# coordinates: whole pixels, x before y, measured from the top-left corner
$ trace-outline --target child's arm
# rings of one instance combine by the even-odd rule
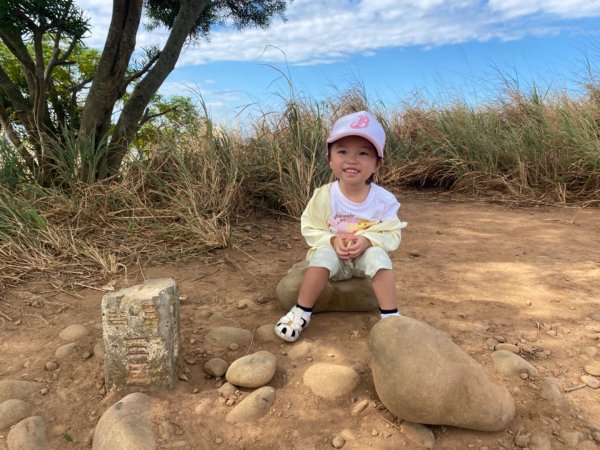
[[[401,240],[401,229],[405,227],[408,223],[402,222],[397,218],[386,220],[372,226],[366,230],[361,230],[356,233],[357,236],[362,236],[368,240],[372,246],[380,247],[389,252],[398,248]]]
[[[316,190],[311,199],[307,205],[301,217],[301,232],[309,246],[315,248],[327,246],[333,246],[331,241],[335,236],[329,229],[328,225],[329,209],[330,211],[329,200],[329,192],[326,185]]]

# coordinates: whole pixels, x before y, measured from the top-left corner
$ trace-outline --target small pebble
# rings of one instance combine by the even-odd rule
[[[520,435],[515,438],[515,445],[520,448],[524,448],[528,447],[530,440],[530,436],[528,435]]]
[[[352,409],[351,416],[355,416],[359,415],[362,411],[366,409],[369,403],[369,401],[365,399],[356,404]]]
[[[92,357],[94,353],[87,351],[83,353],[82,358],[84,360],[86,360]]]
[[[259,304],[265,304],[269,302],[270,301],[270,297],[266,296],[259,296],[255,298],[254,301]]]
[[[223,443],[223,439],[219,438],[216,438],[215,441],[216,444],[219,444]]]
[[[600,364],[590,364],[585,366],[584,367],[584,371],[588,374],[594,376],[600,376]]]
[[[50,361],[45,364],[45,369],[48,371],[54,371],[58,369],[58,363],[55,361]]]
[[[409,252],[409,255],[413,257],[420,257],[421,255],[419,251],[417,250],[413,250]]]
[[[336,436],[332,439],[331,444],[334,448],[339,449],[343,447],[345,445],[346,441],[344,437],[337,435],[339,436]]]
[[[230,343],[228,347],[230,351],[237,351],[239,348],[239,344],[238,344],[234,342],[232,343]]]
[[[580,378],[582,382],[592,389],[596,389],[600,388],[600,380],[592,376],[588,375],[584,375],[580,377]]]

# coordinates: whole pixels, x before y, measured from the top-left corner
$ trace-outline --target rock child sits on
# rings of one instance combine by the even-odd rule
[[[327,140],[327,159],[336,181],[317,188],[301,216],[301,231],[310,248],[307,254],[308,267],[300,287],[296,305],[276,323],[274,331],[282,339],[289,342],[295,342],[309,323],[314,305],[330,279],[334,281],[345,280],[355,277],[370,277],[378,303],[382,319],[399,315],[392,262],[388,253],[399,246],[401,238],[401,229],[407,225],[398,219],[397,213],[400,205],[394,195],[373,182],[374,173],[381,167],[384,157],[385,131],[374,115],[365,110],[342,117],[334,123]]]

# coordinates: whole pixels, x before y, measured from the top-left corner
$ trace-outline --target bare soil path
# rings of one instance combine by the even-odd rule
[[[600,389],[585,388],[562,393],[562,403],[554,404],[541,397],[542,380],[552,379],[563,389],[580,384],[584,366],[600,358],[583,354],[587,347],[598,347],[600,341],[592,339],[589,331],[600,324],[600,210],[572,208],[516,208],[476,201],[460,201],[435,192],[399,192],[402,219],[408,222],[400,249],[393,254],[401,312],[443,331],[485,368],[490,378],[508,387],[516,403],[516,416],[505,431],[491,433],[437,426],[432,427],[438,449],[513,449],[516,435],[540,435],[549,438],[554,449],[567,448],[560,432],[581,431],[583,440],[592,440],[594,431],[600,431]],[[374,313],[317,313],[297,344],[253,340],[251,347],[209,355],[203,345],[204,334],[214,326],[231,325],[254,331],[258,326],[275,322],[283,313],[275,298],[275,287],[292,264],[304,258],[306,247],[296,222],[270,218],[248,218],[237,226],[237,247],[178,266],[149,267],[141,274],[120,279],[115,288],[136,284],[144,278],[172,277],[178,282],[182,296],[181,319],[184,363],[180,372],[190,381],[180,381],[173,391],[147,391],[162,400],[167,421],[174,426],[162,428],[160,448],[331,449],[331,438],[346,429],[347,449],[382,449],[417,448],[398,428],[399,423],[379,402],[370,374],[367,336],[378,315]],[[105,392],[101,358],[81,358],[101,337],[100,290],[86,289],[73,293],[57,292],[41,280],[7,293],[5,303],[14,314],[0,328],[0,379],[39,380],[48,390],[34,395],[35,413],[50,419],[49,443],[52,449],[89,448],[95,424],[105,410],[128,392]],[[265,349],[277,356],[277,372],[270,385],[277,390],[277,399],[270,413],[253,424],[230,425],[223,420],[230,408],[218,394],[216,379],[207,379],[202,367],[206,359],[218,355],[230,363],[245,354]],[[302,374],[313,363],[322,361],[350,365],[358,371],[362,381],[350,397],[333,402],[317,398],[302,382]],[[538,368],[538,377],[527,379],[498,375],[490,357],[489,339],[498,336],[527,350],[521,355]],[[61,362],[58,370],[51,372],[43,368],[61,344],[58,332],[75,323],[87,325],[94,333],[79,343],[78,351]],[[303,341],[309,350],[295,360],[287,353]],[[370,403],[358,417],[351,414],[354,404],[364,399]],[[7,429],[0,431],[0,450],[6,446]]]

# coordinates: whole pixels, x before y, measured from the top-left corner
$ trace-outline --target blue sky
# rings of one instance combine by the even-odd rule
[[[353,86],[363,85],[371,104],[382,103],[391,110],[418,99],[437,104],[463,98],[472,104],[489,102],[498,96],[503,78],[516,79],[524,90],[530,89],[533,80],[543,89],[557,90],[567,89],[575,96],[585,76],[585,60],[600,68],[600,0],[296,0],[289,4],[286,23],[276,18],[268,30],[254,29],[239,31],[223,27],[213,31],[210,41],[185,47],[175,70],[160,89],[165,95],[182,94],[196,98],[200,92],[215,121],[234,124],[241,109],[249,105],[244,113],[278,110],[281,97],[290,98],[288,81],[281,79],[281,71],[291,78],[295,95],[318,100],[334,96]],[[79,0],[79,4],[91,18],[92,32],[87,44],[101,49],[110,20],[112,0]],[[162,44],[167,34],[165,29],[149,33],[139,30],[138,45]]]

